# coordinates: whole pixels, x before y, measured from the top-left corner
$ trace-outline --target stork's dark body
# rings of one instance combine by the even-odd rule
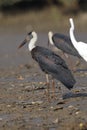
[[[77,51],[74,47],[69,37],[64,35],[65,34],[55,33],[52,38],[53,41],[56,47],[62,50],[62,51],[71,55],[77,56],[78,58],[82,58],[81,57]]]
[[[65,61],[60,57],[50,50],[46,48],[38,46],[36,46],[31,52],[32,58],[37,61],[42,71],[43,71],[48,74],[49,74],[54,78],[60,81],[69,89],[73,88],[73,87],[76,82],[73,76],[65,63]]]

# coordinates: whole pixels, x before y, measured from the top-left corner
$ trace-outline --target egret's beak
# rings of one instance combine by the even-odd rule
[[[27,43],[27,42],[26,38],[19,46],[18,49],[19,49]]]

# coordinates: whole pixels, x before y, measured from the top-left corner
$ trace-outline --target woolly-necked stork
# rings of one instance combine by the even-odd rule
[[[63,59],[59,56],[49,49],[45,48],[46,47],[36,46],[35,44],[37,40],[37,33],[33,31],[31,33],[30,31],[24,41],[20,44],[19,48],[21,48],[25,43],[29,42],[28,46],[29,50],[31,53],[32,57],[38,64],[43,72],[45,72],[45,74],[50,75],[51,75],[53,79],[54,79],[54,78],[58,80],[69,89],[73,88],[73,87],[76,82],[76,81],[73,76],[71,72]],[[49,87],[49,81],[47,77],[47,82]]]

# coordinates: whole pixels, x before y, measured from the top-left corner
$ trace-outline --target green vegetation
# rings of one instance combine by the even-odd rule
[[[87,6],[87,0],[0,0],[0,8],[1,8],[14,5],[15,4],[19,4],[28,2],[28,4],[31,4],[35,6],[35,5],[39,6],[40,4],[43,5],[47,6],[48,5],[54,5],[52,4],[59,6],[57,5],[62,5],[67,7],[78,6],[76,5],[82,6],[80,5],[85,6]]]
[[[22,0],[0,0],[0,7],[5,6],[13,5],[14,4]]]
[[[87,13],[83,11],[82,10],[82,4],[85,8],[87,12],[87,0],[0,0],[0,30],[4,28],[8,30],[9,29],[10,31],[13,27],[14,29],[12,30],[16,30],[20,28],[23,32],[26,30],[30,30],[34,29],[40,31],[48,31],[49,29],[54,30],[62,31],[62,29],[65,30],[64,28],[67,28],[69,25],[69,20],[68,22],[69,17],[73,17],[75,20],[75,24],[77,24],[77,28],[83,30],[85,30],[87,25]]]

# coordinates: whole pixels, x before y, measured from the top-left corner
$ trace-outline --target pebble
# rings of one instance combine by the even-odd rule
[[[20,80],[24,80],[23,76],[20,75],[17,79]]]
[[[72,105],[68,106],[68,108],[75,108],[73,107],[75,106]]]
[[[61,104],[65,104],[65,102],[66,101],[62,100],[58,102],[57,105]]]
[[[11,105],[7,105],[7,107],[11,107]]]
[[[56,123],[54,124],[58,123],[59,119],[58,121],[58,118],[54,120],[53,123]]]
[[[1,121],[4,119],[0,118],[0,122]]]
[[[74,114],[78,115],[80,112],[81,111],[78,111]]]
[[[32,105],[37,104],[38,104],[38,105],[43,103],[43,101],[37,101],[35,102],[31,102],[31,104],[34,104]]]
[[[63,106],[59,106],[53,109],[55,110],[53,111],[57,111],[58,110],[63,109]]]

